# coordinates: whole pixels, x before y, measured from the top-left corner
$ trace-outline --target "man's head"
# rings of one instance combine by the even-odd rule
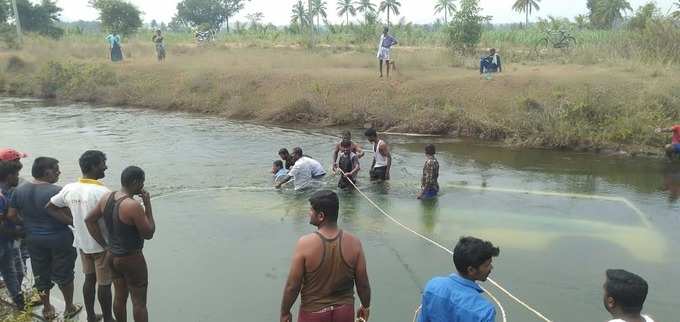
[[[434,145],[432,144],[428,144],[425,148],[425,154],[430,156],[434,156],[436,153],[436,149]]]
[[[493,268],[492,261],[493,257],[497,257],[500,252],[499,248],[494,246],[491,242],[472,237],[462,237],[454,249],[453,261],[458,273],[462,276],[475,281],[485,281]]]
[[[61,173],[59,167],[59,161],[53,158],[47,157],[39,157],[34,160],[32,168],[32,176],[37,180],[50,183],[56,183],[59,179]]]
[[[370,142],[376,142],[377,138],[377,132],[374,128],[370,128],[366,130],[364,134],[369,141]]]
[[[144,187],[145,178],[145,174],[143,170],[136,166],[129,166],[122,171],[121,178],[121,184],[124,189],[128,193],[133,195],[140,194]]]
[[[389,33],[389,29],[388,27],[384,27],[383,32],[383,34],[387,35]]]
[[[350,140],[343,139],[343,140],[340,145],[341,151],[343,154],[348,155],[351,153],[352,143]]]
[[[492,55],[496,54],[496,49],[494,48],[490,48],[489,51],[490,55]]]
[[[333,225],[337,224],[339,206],[339,202],[337,194],[329,190],[317,191],[309,200],[310,204],[310,224],[319,227],[329,224]]]
[[[342,135],[342,140],[347,140],[351,141],[352,140],[352,136],[350,131],[344,131]]]
[[[19,162],[20,164],[20,159],[24,158],[28,156],[26,153],[20,152],[14,149],[10,148],[3,148],[1,149],[0,150],[0,161],[12,161]]]
[[[296,147],[293,149],[292,156],[293,161],[296,161],[303,157],[303,152],[302,148],[298,147]]]
[[[283,162],[280,160],[276,160],[273,162],[272,173],[275,174],[283,168]]]
[[[606,271],[606,280],[603,286],[604,290],[604,305],[607,311],[613,314],[639,314],[642,310],[648,291],[648,284],[644,279],[637,275],[621,269],[610,269]]]
[[[162,33],[160,29],[157,29],[156,32],[156,33],[159,37]]]
[[[106,157],[104,153],[100,151],[94,150],[90,150],[83,153],[79,159],[79,163],[83,176],[88,178],[97,180],[105,177],[105,172],[107,169],[106,161]]]
[[[286,148],[283,148],[279,150],[278,154],[282,160],[286,160],[290,157],[290,153],[289,152]]]
[[[17,187],[19,180],[19,173],[23,166],[20,162],[8,161],[0,161],[0,183],[5,184],[8,188]]]

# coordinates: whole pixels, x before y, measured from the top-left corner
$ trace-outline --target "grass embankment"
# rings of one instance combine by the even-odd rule
[[[32,39],[28,41],[21,51],[0,53],[0,89],[5,95],[41,97],[115,105],[130,105],[160,109],[220,114],[230,118],[309,126],[331,125],[361,127],[370,124],[384,130],[425,133],[451,134],[503,141],[516,145],[555,148],[623,148],[629,151],[656,150],[667,138],[653,134],[653,128],[680,120],[680,78],[677,67],[636,63],[629,60],[586,61],[578,63],[583,57],[581,52],[547,52],[538,63],[520,50],[505,55],[505,72],[489,81],[481,79],[477,70],[477,58],[453,57],[447,49],[404,47],[393,50],[399,70],[390,81],[377,80],[375,53],[373,47],[328,48],[312,51],[295,48],[235,48],[233,44],[204,48],[169,43],[168,60],[161,65],[155,61],[152,45],[137,40],[123,46],[129,59],[120,64],[108,63],[106,46],[99,42],[56,42]]]

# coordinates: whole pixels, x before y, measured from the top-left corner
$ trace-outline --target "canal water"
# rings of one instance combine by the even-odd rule
[[[680,167],[658,159],[608,157],[588,154],[535,150],[516,150],[493,144],[447,138],[420,138],[387,136],[394,158],[391,182],[384,185],[371,184],[367,177],[370,158],[363,159],[359,185],[371,199],[404,224],[452,249],[459,237],[470,235],[490,240],[502,249],[491,277],[554,321],[605,321],[609,318],[602,305],[602,285],[606,268],[623,268],[643,275],[651,288],[645,310],[661,321],[679,321],[675,312],[680,284]],[[106,152],[109,168],[104,183],[116,190],[123,167],[136,164],[147,171],[147,189],[152,193],[157,226],[155,238],[146,244],[145,252],[150,268],[149,310],[152,321],[276,321],[293,248],[298,237],[315,229],[308,224],[308,193],[272,189],[270,169],[279,147],[299,147],[329,167],[332,148],[342,129],[295,129],[228,121],[218,117],[128,108],[96,107],[81,105],[56,106],[42,101],[8,99],[0,100],[2,119],[0,143],[29,153],[22,175],[28,178],[33,157],[50,156],[60,160],[62,185],[78,179],[77,157],[88,148]],[[341,193],[341,226],[363,240],[373,292],[372,321],[411,321],[425,283],[433,276],[450,274],[454,267],[448,254],[390,222],[357,193]],[[416,200],[426,143],[437,144],[442,194],[436,202],[421,202]],[[487,282],[486,286],[501,302],[512,322],[540,321]],[[328,177],[325,186],[334,190],[337,177]],[[367,146],[358,129],[354,140]]]

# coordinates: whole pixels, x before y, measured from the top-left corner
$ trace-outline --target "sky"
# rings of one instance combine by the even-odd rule
[[[290,21],[291,8],[298,0],[252,0],[246,4],[245,9],[237,16],[236,20],[246,21],[245,15],[256,12],[262,12],[264,16],[264,22],[279,25],[287,25]],[[555,16],[571,18],[587,12],[586,5],[586,0],[542,0],[540,4],[541,10],[529,19],[534,21],[539,17]],[[136,5],[144,13],[143,20],[149,23],[153,18],[159,22],[170,22],[176,11],[176,5],[181,0],[126,0]],[[431,23],[439,17],[433,14],[434,0],[402,0],[401,15],[394,22],[404,16],[407,22],[421,23]],[[515,0],[480,0],[480,5],[483,9],[483,14],[493,16],[493,23],[511,23],[524,21],[524,16],[512,11],[512,5]],[[63,21],[92,20],[97,20],[97,12],[88,5],[88,0],[57,0],[58,7],[63,8],[62,17]],[[339,23],[345,19],[336,16],[336,0],[328,0],[328,10],[329,20],[333,23]],[[656,2],[664,12],[671,8],[674,0],[657,0]],[[648,2],[650,0],[628,0],[634,9]],[[380,0],[373,0],[375,4]]]

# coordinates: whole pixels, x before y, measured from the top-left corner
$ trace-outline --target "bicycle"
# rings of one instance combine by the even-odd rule
[[[577,40],[568,31],[562,30],[556,31],[548,30],[545,32],[546,36],[539,40],[536,45],[536,50],[538,53],[541,48],[549,48],[551,47],[557,49],[568,49],[573,47],[577,45]]]

